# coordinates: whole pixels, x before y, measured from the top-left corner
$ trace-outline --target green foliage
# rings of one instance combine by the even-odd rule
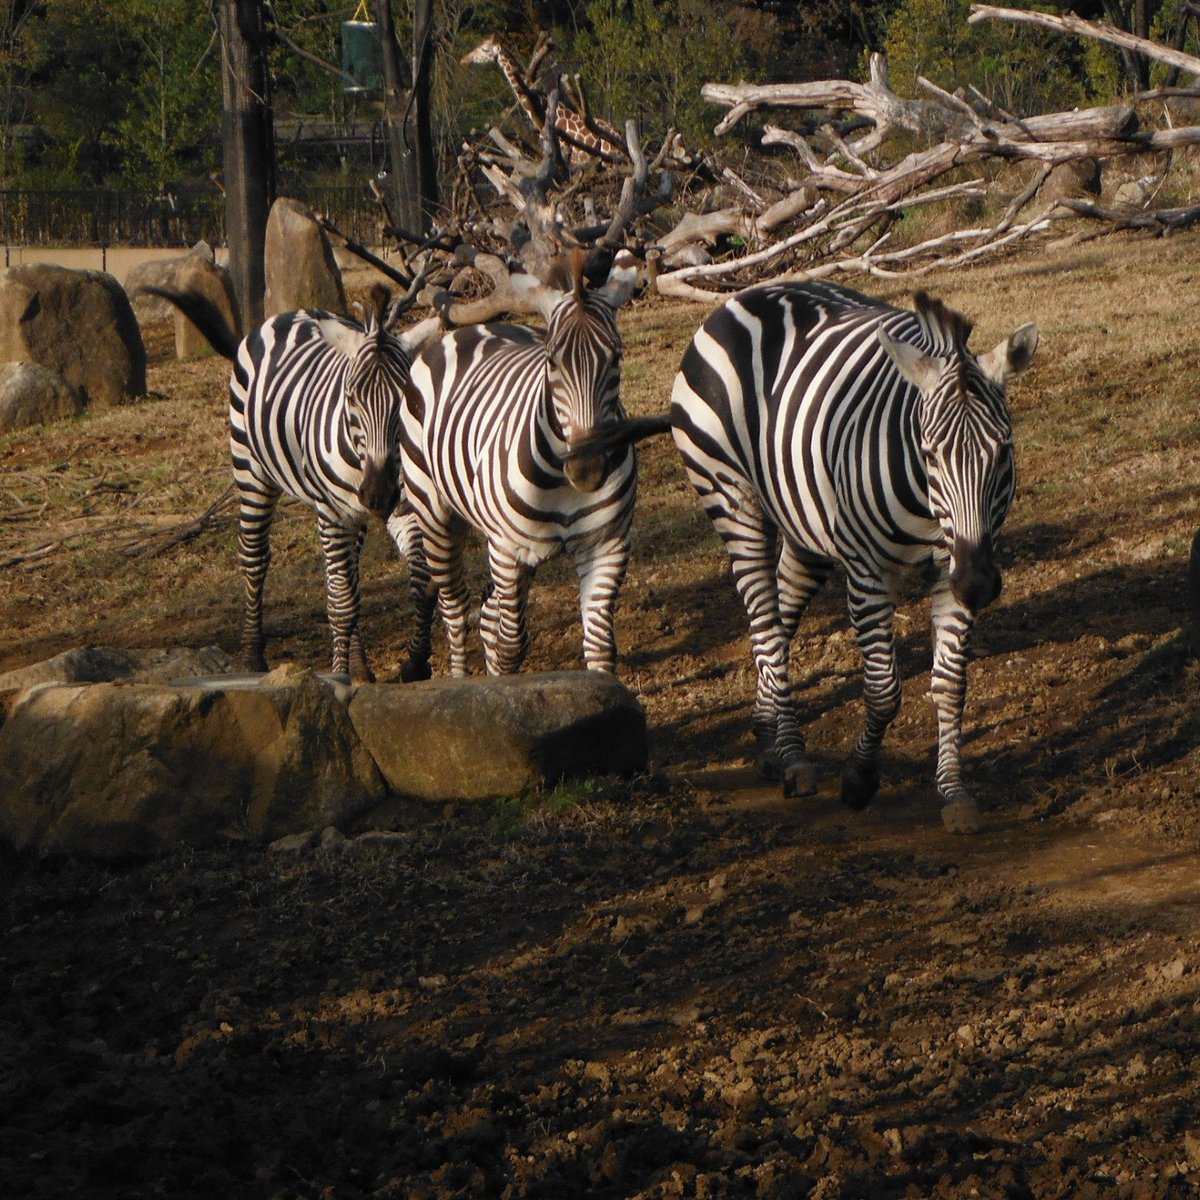
[[[1174,46],[1181,16],[1181,0],[1166,0],[1154,15],[1150,31],[1151,40],[1167,45]],[[1186,35],[1180,48],[1183,52],[1200,57],[1200,26],[1194,16],[1188,21]],[[1151,86],[1161,86],[1171,70],[1165,63],[1155,62],[1151,65]],[[1114,60],[1117,54],[1113,51]]]
[[[635,116],[644,134],[661,135],[667,126],[674,126],[692,143],[708,141],[714,110],[700,98],[700,86],[707,80],[736,78],[744,69],[743,43],[731,8],[698,0],[590,0],[584,7],[585,25],[570,49],[583,76],[594,106],[618,123]]]
[[[132,40],[139,52],[125,79],[125,108],[108,140],[122,155],[122,185],[158,191],[189,174],[210,171],[219,164],[219,150],[213,143],[212,131],[221,127],[220,84],[215,56],[205,61],[212,33],[207,19],[199,19],[192,0],[123,0],[124,36]]]
[[[1018,115],[1067,109],[1087,101],[1090,91],[1083,72],[1083,58],[1078,46],[1057,34],[1001,22],[982,22],[973,26],[966,24],[971,0],[905,0],[890,19],[886,41],[891,84],[900,96],[921,95],[917,79],[919,75],[948,90],[973,85],[1003,108]]]
[[[211,133],[220,123],[220,85],[215,54],[206,56],[212,29],[207,11],[188,0],[125,0],[117,6],[102,0],[57,0],[34,10],[11,53],[20,53],[28,67],[23,90],[29,121],[38,129],[39,143],[29,157],[19,182],[28,186],[118,185],[157,189],[190,173],[210,170],[219,159]],[[4,181],[12,183],[12,159]]]

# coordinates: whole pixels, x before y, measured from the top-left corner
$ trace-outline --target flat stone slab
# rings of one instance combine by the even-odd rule
[[[268,841],[303,830],[350,823],[384,799],[387,787],[333,691],[307,671],[300,678],[279,684],[223,690],[210,687],[128,683],[38,684],[16,699],[0,732],[0,836],[18,851],[116,860],[149,857],[181,844],[204,846],[233,837]]]
[[[405,685],[365,684],[356,688],[348,708],[352,723],[394,793],[426,800],[483,800],[513,795],[572,776],[635,773],[647,767],[647,717],[635,696],[612,676],[592,671],[534,673],[492,678],[439,679]]]
[[[584,671],[357,686],[290,665],[265,675],[217,674],[162,681],[163,670],[224,665],[207,651],[183,656],[163,651],[125,652],[91,648],[0,677],[0,840],[23,853],[118,860],[151,857],[181,844],[203,846],[233,837],[269,842],[314,830],[370,825],[369,813],[390,795],[426,801],[474,801],[514,795],[573,776],[636,773],[647,765],[647,734],[644,710],[631,692],[610,676]],[[97,680],[107,670],[118,678]]]

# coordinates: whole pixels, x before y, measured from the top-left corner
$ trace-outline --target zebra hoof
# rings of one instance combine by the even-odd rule
[[[786,765],[782,773],[782,790],[785,797],[791,797],[811,795],[816,791],[816,770],[813,764],[806,759]]]
[[[431,663],[427,660],[421,661],[410,660],[401,665],[400,676],[401,682],[408,683],[426,680],[432,677]]]
[[[782,763],[775,749],[771,747],[760,752],[756,759],[756,768],[762,778],[769,782],[779,782],[785,777]]]
[[[973,834],[979,832],[984,825],[977,805],[973,799],[961,799],[945,804],[942,809],[942,819],[944,827],[948,832],[958,834]]]
[[[842,775],[841,800],[844,806],[854,811],[862,811],[867,807],[878,790],[880,781],[878,769],[874,766],[864,767],[852,761],[846,765]]]

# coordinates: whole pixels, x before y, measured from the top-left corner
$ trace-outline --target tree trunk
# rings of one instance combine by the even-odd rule
[[[430,84],[432,52],[432,0],[416,0],[414,7],[414,52],[409,62],[402,53],[396,37],[390,0],[371,0],[372,17],[380,28],[384,85],[384,120],[391,164],[390,192],[396,218],[407,234],[422,235],[436,204],[436,164],[433,156],[430,105]]]
[[[265,279],[264,254],[266,224],[275,189],[273,128],[269,78],[266,63],[261,0],[219,0],[219,25],[223,54],[223,140],[227,237],[229,245],[229,268],[244,331],[262,322]]]

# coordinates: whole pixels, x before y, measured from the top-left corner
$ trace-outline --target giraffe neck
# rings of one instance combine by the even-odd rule
[[[539,129],[545,113],[539,110],[539,105],[535,97],[527,86],[518,62],[497,43],[495,50],[495,60],[505,76],[520,105],[527,115]]]

